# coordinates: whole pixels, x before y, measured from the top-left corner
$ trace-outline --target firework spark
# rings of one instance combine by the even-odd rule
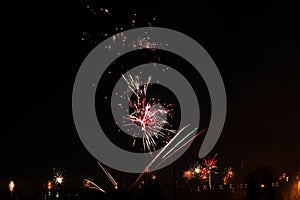
[[[98,17],[96,16],[103,17],[113,20],[117,25],[104,31],[99,33],[94,36],[93,35],[86,32],[82,32],[82,40],[84,41],[86,40],[94,44],[98,43],[102,40],[106,38],[111,35],[117,34],[117,36],[113,39],[115,44],[116,40],[115,41],[116,37],[118,38],[121,43],[121,45],[125,47],[125,42],[127,38],[126,37],[123,32],[124,30],[128,30],[133,28],[137,28],[138,25],[142,27],[148,26],[151,27],[156,21],[157,23],[157,17],[153,17],[149,18],[148,22],[144,24],[139,24],[138,22],[140,21],[139,16],[136,12],[129,14],[127,22],[120,24],[119,22],[124,20],[118,17],[118,16],[114,14],[115,12],[109,8],[103,7],[98,7],[94,5],[90,4],[86,4],[88,5],[85,5],[86,9],[92,14],[92,16]],[[134,48],[153,48],[158,45],[161,45],[150,41],[149,37],[145,36],[145,37],[138,38],[137,40],[131,42],[130,46]],[[111,48],[107,46],[108,49],[112,49]],[[144,34],[147,35],[147,33]]]
[[[203,159],[203,160],[202,164],[200,164],[197,162],[196,162],[191,166],[189,170],[185,171],[183,175],[183,178],[187,179],[187,181],[193,179],[193,178],[198,179],[205,181],[209,180],[208,181],[210,190],[212,188],[212,184],[211,180],[212,174],[216,174],[217,173],[216,168],[217,170],[217,165],[216,167],[217,162],[216,158],[217,154],[211,159],[207,158],[208,159]]]
[[[62,185],[64,181],[64,179],[63,172],[61,170],[57,169],[54,168],[53,177],[53,182],[57,185]]]
[[[99,186],[91,180],[89,179],[84,179],[83,183],[84,187],[91,189],[94,189],[100,191],[104,193],[106,193],[106,191],[104,190]]]
[[[142,135],[143,140],[143,144],[144,150],[148,150],[150,151],[155,150],[157,146],[156,142],[154,138],[162,140],[166,142],[169,138],[170,133],[175,134],[176,132],[175,130],[164,128],[165,125],[169,125],[166,117],[171,116],[169,107],[172,106],[166,104],[163,106],[156,100],[152,97],[149,101],[147,98],[147,91],[149,84],[151,80],[151,75],[146,83],[141,82],[141,77],[137,76],[134,77],[130,75],[126,78],[123,74],[123,79],[126,81],[129,91],[133,92],[135,99],[133,100],[128,96],[129,107],[134,111],[123,118],[130,122],[123,126],[134,126],[138,125],[139,129],[133,133],[134,140],[133,142],[133,146],[135,145],[136,135]]]
[[[203,159],[203,163],[204,167],[211,171],[217,168],[216,164],[217,164],[218,161],[216,159],[217,153],[212,159],[206,158],[208,159]]]

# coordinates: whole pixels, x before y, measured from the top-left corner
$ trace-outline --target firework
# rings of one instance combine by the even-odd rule
[[[196,178],[201,180],[206,181],[208,180],[210,189],[211,189],[211,178],[212,174],[216,174],[217,173],[216,168],[217,170],[216,162],[217,164],[216,156],[218,155],[215,155],[212,159],[206,158],[208,159],[203,159],[202,165],[197,162],[195,162],[195,164],[191,166],[189,170],[185,172],[184,173],[183,177],[188,179],[189,180],[192,178]],[[190,173],[187,173],[188,172]]]
[[[107,170],[104,166],[103,167],[99,161],[98,163],[99,165],[109,179],[114,186],[114,187],[117,191],[118,187],[118,185],[116,181],[115,180]]]
[[[187,180],[188,181],[192,179],[193,177],[194,179],[194,175],[193,171],[189,170],[185,171],[184,170],[183,177],[183,178]]]
[[[227,185],[231,178],[232,179],[234,176],[235,175],[232,167],[227,167],[229,168],[225,168],[224,172],[225,176],[223,178],[223,184],[226,185]]]
[[[191,174],[194,174],[196,176],[200,174],[201,172],[202,174],[202,170],[200,164],[197,162],[196,162],[190,167],[189,171],[193,173]]]
[[[208,159],[203,159],[202,165],[197,162],[193,163],[195,164],[191,166],[189,170],[184,172],[183,177],[188,180],[195,178],[205,181],[209,180],[208,181],[210,190],[212,188],[212,184],[211,180],[212,174],[217,174],[217,170],[216,172],[217,167],[217,165],[216,167],[217,162],[216,158],[217,154],[211,159],[207,158]]]
[[[170,151],[169,151],[163,156],[162,157],[161,161],[152,169],[154,170],[158,167],[164,162],[174,155],[175,154],[185,146],[191,142],[202,133],[206,130],[208,129],[203,129],[203,130],[199,132],[195,135],[189,139],[188,138],[191,134],[195,132],[198,129],[194,129],[193,131],[187,134],[187,136],[186,136],[173,146]],[[184,142],[180,147],[179,145],[183,142]],[[188,141],[185,141],[186,140]],[[176,148],[177,147],[179,148]]]
[[[172,138],[168,144],[164,147],[162,149],[150,162],[145,168],[142,173],[140,173],[138,177],[135,182],[134,182],[130,188],[131,188],[140,180],[143,175],[144,174],[150,171],[150,167],[154,165],[152,164],[158,163],[155,161],[159,160],[158,164],[151,168],[152,172],[154,170],[160,165],[172,156],[190,142],[196,137],[205,131],[203,130],[201,131],[191,138],[189,140],[186,136],[178,142],[174,144],[173,144],[176,140],[178,137],[182,135],[184,131],[189,125],[187,125],[178,131],[174,138]],[[166,154],[165,153],[162,157],[161,154],[162,154],[166,152],[166,151],[170,146],[172,150],[174,150],[171,154],[169,150]],[[187,139],[188,139],[185,143],[180,146],[177,144],[182,142]],[[194,129],[194,130],[186,135],[190,135],[189,136],[197,130],[198,129]],[[177,149],[173,147],[176,147],[179,146]],[[168,155],[167,157],[165,156]]]
[[[53,176],[53,182],[54,182],[56,186],[58,186],[63,184],[65,177],[64,179],[63,172],[61,170],[57,169],[54,168],[53,171],[54,169]]]
[[[139,129],[135,130],[133,134],[134,140],[133,145],[135,145],[136,135],[142,135],[143,140],[143,144],[144,150],[148,150],[150,151],[154,150],[157,146],[154,138],[159,139],[166,141],[169,139],[169,134],[172,133],[174,134],[177,131],[170,129],[164,128],[165,125],[169,125],[167,120],[167,116],[171,116],[170,109],[168,109],[171,105],[164,104],[165,108],[156,100],[152,97],[149,101],[147,98],[147,91],[149,84],[151,80],[151,75],[146,83],[141,82],[141,77],[137,76],[134,77],[130,75],[126,78],[123,74],[123,79],[126,81],[129,91],[133,92],[135,99],[133,100],[128,96],[129,107],[134,111],[123,118],[130,122],[123,126],[134,126],[138,125]]]
[[[187,181],[192,180],[190,179],[194,179],[207,180],[208,176],[208,168],[206,168],[202,166],[197,162],[195,162],[190,168],[189,170],[185,171],[184,170],[183,178],[187,179]]]
[[[188,126],[190,125],[188,125],[184,127],[174,136],[176,137],[172,138],[170,142],[165,146],[163,148],[150,162],[140,174],[136,180],[130,188],[134,186],[140,179],[143,175],[143,174],[148,172],[151,170],[149,170],[152,165],[156,162],[159,157],[160,159],[161,154],[164,153],[169,146],[173,145],[173,141],[179,136],[180,136],[180,133]]]
[[[106,193],[106,191],[104,190],[90,179],[84,179],[83,183],[84,187],[91,189],[94,189],[100,191],[104,193]],[[118,185],[114,178],[112,176],[104,166],[99,162],[97,162],[100,167],[109,179],[114,186],[115,189],[118,190]]]
[[[92,181],[93,180],[88,179],[84,179],[83,183],[84,187],[91,189],[94,189],[100,191],[104,193],[106,193],[106,191],[104,190],[99,186]]]
[[[197,162],[195,162],[190,168],[189,170],[184,172],[183,177],[189,180],[193,178],[202,180],[206,180],[207,178],[207,169],[202,166]]]
[[[11,180],[9,183],[9,190],[11,194],[11,198],[12,196],[14,191],[15,185],[14,181]]]
[[[208,177],[209,185],[210,190],[212,188],[212,184],[211,179],[213,173],[215,174],[218,172],[214,171],[217,169],[217,165],[216,167],[217,162],[216,158],[217,154],[211,159],[207,158],[208,159],[203,159],[203,166],[202,171],[204,175],[204,177]]]
[[[102,32],[96,34],[96,36],[93,35],[86,32],[82,32],[82,38],[80,38],[84,41],[86,40],[94,44],[98,43],[102,40],[108,37],[108,36],[116,34],[116,38],[113,38],[113,42],[115,43],[117,38],[119,39],[121,45],[125,47],[126,37],[123,32],[124,30],[128,30],[133,28],[137,28],[137,24],[140,20],[138,19],[139,15],[135,12],[130,14],[129,19],[127,22],[117,25]],[[118,21],[123,21],[123,19],[118,19],[118,15],[114,15],[114,11],[109,8],[103,7],[97,7],[91,4],[89,4],[85,6],[88,11],[94,16],[104,17],[109,18],[113,20],[118,20],[113,24],[118,24]],[[146,36],[144,37],[138,38],[134,41],[132,41],[130,46],[137,49],[142,48],[154,48],[160,44],[154,43],[156,42],[151,42],[150,38]],[[149,18],[148,22],[144,24],[140,24],[142,28],[146,26],[150,27],[157,21],[157,17],[153,17]],[[111,49],[111,46],[107,46],[107,49]],[[144,34],[147,35],[147,33]]]
[[[134,93],[136,100],[132,102],[128,96],[129,106],[133,112],[123,118],[128,122],[123,126],[133,126],[138,125],[139,130],[133,132],[133,146],[135,146],[137,135],[141,135],[143,139],[143,149],[150,152],[155,150],[158,148],[156,142],[159,140],[166,143],[169,140],[170,134],[174,134],[175,130],[164,128],[163,127],[168,124],[167,120],[167,116],[171,116],[169,105],[161,105],[156,99],[148,100],[146,98],[146,92],[151,78],[150,76],[148,82],[144,84],[140,81],[138,76],[129,76],[127,77],[123,76],[123,77],[127,84],[129,89]],[[144,35],[134,39],[132,41],[128,39],[124,31],[129,29],[136,28],[139,14],[135,12],[130,14],[130,19],[127,23],[123,23],[120,25],[115,26],[111,29],[96,35],[101,37],[99,38],[95,38],[86,32],[82,32],[82,40],[87,40],[95,44],[99,43],[102,40],[112,35],[112,43],[105,46],[106,49],[111,50],[117,45],[125,48],[140,49],[148,49],[154,52],[156,48],[162,48],[168,44],[157,43],[150,38],[148,32],[144,32]],[[94,16],[97,16],[117,19],[112,9],[106,7],[98,6],[92,3],[85,4],[86,9]],[[147,25],[150,26],[157,20],[157,17],[153,16],[148,20]],[[115,53],[119,55],[119,51]],[[146,26],[141,24],[142,27]],[[143,89],[139,88],[143,86]]]

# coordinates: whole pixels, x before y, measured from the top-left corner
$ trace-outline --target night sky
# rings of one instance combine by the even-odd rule
[[[0,189],[5,188],[9,178],[16,178],[19,187],[31,185],[34,189],[39,187],[49,179],[53,167],[65,169],[69,187],[80,188],[82,178],[93,177],[107,184],[93,156],[89,154],[79,139],[73,123],[72,110],[72,88],[77,71],[85,57],[96,46],[93,42],[82,40],[83,31],[95,37],[102,32],[108,32],[115,26],[130,21],[130,13],[137,13],[139,21],[136,26],[145,26],[150,19],[157,17],[155,25],[180,31],[198,41],[209,53],[217,65],[224,80],[228,99],[228,111],[225,126],[220,139],[210,155],[218,154],[219,163],[224,166],[232,165],[239,169],[242,159],[249,170],[259,167],[271,167],[277,174],[286,171],[293,173],[300,170],[299,144],[300,84],[299,40],[300,30],[299,22],[300,18],[297,6],[287,2],[278,4],[270,1],[200,1],[197,5],[188,1],[160,1],[132,1],[128,3],[116,1],[13,1],[1,2],[1,29],[0,33],[1,47],[1,113],[2,117],[0,147]],[[201,135],[181,159],[176,162],[178,177],[195,159],[203,137]],[[87,5],[109,8],[113,14],[111,18],[95,16],[86,8]],[[137,175],[111,171],[119,179],[134,179]],[[96,43],[101,42],[101,37],[97,38]]]

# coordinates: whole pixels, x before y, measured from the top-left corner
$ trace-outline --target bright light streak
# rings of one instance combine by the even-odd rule
[[[86,187],[90,189],[94,189],[100,191],[104,193],[106,193],[106,191],[104,190],[99,186],[92,181],[88,179],[84,179],[84,184],[83,182],[84,186],[85,187]]]
[[[98,163],[101,168],[109,179],[114,186],[116,190],[117,188],[118,190],[118,186],[116,185],[118,185],[114,178],[112,176],[104,166],[103,167],[99,161],[98,162]]]

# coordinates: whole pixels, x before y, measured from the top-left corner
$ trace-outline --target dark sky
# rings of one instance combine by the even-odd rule
[[[1,2],[1,73],[2,127],[0,143],[0,187],[4,188],[9,177],[16,177],[20,186],[30,180],[36,187],[47,180],[53,167],[65,168],[71,183],[77,181],[75,185],[79,187],[81,178],[101,176],[101,172],[93,158],[87,151],[79,140],[73,122],[71,104],[72,88],[76,73],[85,57],[95,45],[81,40],[82,32],[87,32],[93,35],[109,30],[117,23],[121,24],[129,18],[127,13],[138,12],[140,21],[146,21],[154,16],[158,19],[156,25],[177,30],[188,35],[198,41],[209,53],[216,63],[223,77],[228,97],[228,115],[223,133],[212,154],[218,153],[221,165],[235,165],[237,169],[242,159],[251,169],[257,167],[272,167],[276,171],[289,170],[293,172],[300,169],[299,149],[300,79],[299,45],[300,40],[299,13],[296,5],[286,2],[277,3],[269,1],[200,1],[197,5],[190,1],[133,1],[129,3],[114,1],[77,1],[57,1],[13,1]],[[94,16],[85,8],[87,4],[97,7],[108,7],[114,14],[110,22]],[[194,144],[191,150],[177,163],[183,170],[194,158],[197,145]],[[119,173],[120,178],[131,177],[131,175]]]

